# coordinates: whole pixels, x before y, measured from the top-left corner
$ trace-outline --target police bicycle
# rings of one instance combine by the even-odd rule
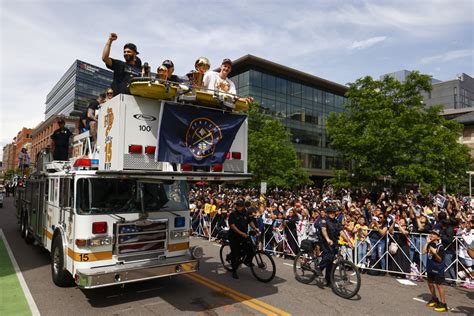
[[[255,237],[255,232],[251,231],[245,241],[252,247],[248,247],[252,250],[253,256],[250,266],[251,271],[254,277],[258,280],[266,283],[271,281],[275,277],[276,271],[276,266],[273,258],[263,251],[257,248]],[[228,236],[228,231],[223,231],[219,233],[219,238],[221,239],[222,243],[220,250],[220,259],[222,264],[227,271],[232,271],[231,258],[231,251]],[[248,255],[243,250],[239,259],[239,266],[246,261]]]
[[[332,270],[330,273],[330,278],[332,290],[338,296],[348,299],[356,295],[359,291],[361,284],[361,279],[360,272],[355,264],[345,259],[339,248],[333,262]],[[300,250],[294,259],[293,270],[295,277],[300,283],[308,284],[314,281],[317,277],[322,275],[319,265],[322,259],[322,252],[317,255],[315,251],[318,242],[307,239],[301,242]]]

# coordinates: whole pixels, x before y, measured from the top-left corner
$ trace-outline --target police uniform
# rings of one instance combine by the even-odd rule
[[[322,259],[319,266],[321,270],[326,269],[325,277],[327,284],[330,284],[330,276],[332,269],[333,265],[333,261],[337,252],[337,245],[339,234],[342,229],[341,225],[336,218],[332,219],[328,216],[326,218],[322,219],[320,224],[321,228],[325,228],[329,239],[333,241],[333,245],[331,247],[327,242],[327,241],[322,234],[321,243]]]
[[[239,260],[243,251],[244,251],[248,254],[252,250],[250,250],[245,238],[236,232],[231,228],[229,231],[229,244],[231,249],[232,259],[232,267],[233,271],[237,270],[239,264]],[[240,211],[236,209],[229,215],[228,223],[230,227],[233,223],[242,233],[247,233],[249,224],[251,220],[246,210]],[[250,262],[251,258],[246,261]]]

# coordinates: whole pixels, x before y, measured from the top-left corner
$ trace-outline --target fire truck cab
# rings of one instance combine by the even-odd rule
[[[91,148],[88,135],[76,135],[73,152],[75,157],[68,161],[53,161],[49,152],[45,150],[38,156],[36,172],[26,181],[24,187],[17,190],[16,200],[17,214],[22,236],[29,243],[35,243],[51,252],[51,272],[54,283],[60,287],[75,283],[79,288],[89,289],[193,272],[198,271],[202,248],[190,246],[190,220],[188,204],[188,187],[190,181],[209,181],[242,180],[251,177],[247,172],[247,120],[241,125],[223,164],[200,167],[189,165],[154,161],[158,137],[160,109],[165,101],[156,100],[130,95],[118,95],[101,107],[98,117],[98,137],[96,149]],[[177,102],[175,106],[197,106]],[[240,113],[229,113],[229,115],[247,115]]]

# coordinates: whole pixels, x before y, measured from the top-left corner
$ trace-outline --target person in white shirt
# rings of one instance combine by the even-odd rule
[[[215,90],[231,94],[236,94],[236,90],[235,85],[228,77],[228,76],[232,69],[232,61],[226,57],[222,62],[219,72],[209,71],[205,73],[203,81],[203,85],[204,89]]]

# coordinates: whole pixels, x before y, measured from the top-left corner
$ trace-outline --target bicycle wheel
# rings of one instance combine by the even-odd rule
[[[223,243],[220,249],[220,259],[223,266],[227,271],[232,271],[231,258],[231,250],[229,244],[225,243]]]
[[[273,258],[263,251],[257,251],[254,256],[252,260],[251,271],[255,278],[262,282],[269,282],[275,277],[276,271],[276,267]]]
[[[332,289],[335,294],[339,296],[347,299],[351,298],[357,294],[360,288],[361,284],[361,278],[360,273],[358,269],[352,262],[345,260],[341,259],[336,261],[333,266],[330,277]]]
[[[314,262],[312,257],[308,253],[304,251],[300,251],[295,258],[293,264],[293,269],[294,275],[297,280],[302,283],[307,284],[311,283],[318,275],[312,270],[311,266]]]

